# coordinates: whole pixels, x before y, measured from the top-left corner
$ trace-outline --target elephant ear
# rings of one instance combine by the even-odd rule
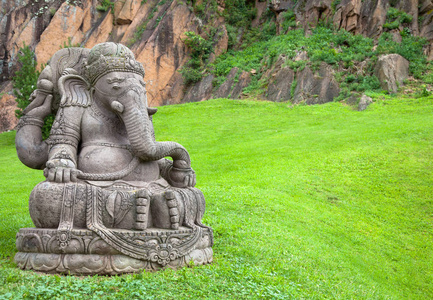
[[[60,107],[71,106],[76,106],[87,107],[91,105],[90,85],[86,79],[79,75],[75,74],[71,74],[68,72],[64,72],[64,75],[59,78],[58,85],[61,98],[60,103]]]

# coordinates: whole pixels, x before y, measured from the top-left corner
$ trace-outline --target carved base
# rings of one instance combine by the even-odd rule
[[[124,234],[143,242],[143,253],[147,253],[147,259],[139,259],[128,256],[121,253],[108,244],[96,234],[90,230],[84,229],[72,229],[70,237],[66,247],[60,243],[62,233],[56,229],[24,228],[17,233],[16,245],[19,252],[15,256],[15,261],[20,269],[33,270],[48,273],[83,275],[112,275],[139,272],[143,270],[154,271],[164,268],[179,268],[191,264],[197,265],[210,264],[213,259],[213,252],[211,246],[212,232],[207,229],[203,229],[197,242],[187,251],[179,252],[177,246],[182,244],[182,239],[187,239],[193,234],[193,230],[182,226],[179,230],[149,229],[144,232],[140,231],[118,230],[120,234]]]

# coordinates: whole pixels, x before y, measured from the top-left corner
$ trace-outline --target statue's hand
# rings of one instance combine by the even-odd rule
[[[40,90],[36,90],[31,94],[30,99],[29,98],[30,103],[25,109],[23,112],[26,115],[43,119],[51,113],[51,108],[53,96],[44,92],[38,91]]]
[[[168,172],[169,182],[172,186],[181,188],[190,187],[194,187],[196,183],[196,176],[194,170],[191,168],[182,169],[174,167],[171,167]]]
[[[44,175],[48,181],[61,183],[76,182],[77,180],[77,170],[75,164],[71,160],[67,159],[54,159],[47,161],[46,166],[44,170]]]

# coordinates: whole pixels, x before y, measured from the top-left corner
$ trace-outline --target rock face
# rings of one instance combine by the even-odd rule
[[[11,129],[15,127],[17,125],[18,121],[16,117],[15,116],[15,110],[17,109],[17,105],[13,96],[8,94],[4,94],[0,99],[0,132],[6,131]]]
[[[403,84],[403,81],[408,78],[409,74],[409,61],[397,54],[390,54],[388,55],[383,55],[379,57],[376,66],[375,70],[375,74],[378,78],[381,84],[382,88],[390,92],[395,93],[398,91],[398,87]]]
[[[96,9],[99,3],[93,0],[80,1],[78,5],[71,5],[63,1],[55,1],[43,7],[43,13],[36,14],[40,7],[31,1],[3,0],[0,15],[0,60],[2,66],[0,83],[10,79],[15,69],[16,54],[24,42],[35,50],[38,64],[45,64],[56,51],[65,46],[73,46],[77,45],[89,48],[99,43],[110,41],[119,42],[130,46],[137,58],[144,66],[146,70],[145,79],[147,83],[149,103],[154,106],[180,102],[184,96],[183,80],[178,71],[189,60],[189,51],[183,42],[185,32],[192,31],[200,33],[203,29],[203,21],[199,20],[192,10],[184,1],[167,1],[163,4],[156,0],[149,0],[145,3],[140,0],[124,0],[115,2],[113,14],[110,9],[104,13]],[[228,37],[225,27],[221,26],[223,19],[216,19],[214,26],[222,28],[215,45],[215,56],[227,51]]]
[[[338,84],[334,78],[332,69],[329,65],[322,63],[317,73],[314,73],[308,66],[297,74],[297,85],[294,93],[293,102],[295,103],[299,103],[303,102],[307,104],[321,104],[333,101],[334,98],[337,97],[340,91]]]
[[[189,88],[183,100],[185,102],[190,102],[201,101],[209,99],[211,97],[212,87],[212,82],[214,77],[213,75],[209,75],[194,85]]]
[[[227,76],[225,81],[218,89],[214,95],[214,98],[225,98],[229,97],[232,87],[233,86],[235,77],[239,69],[237,68],[232,68]]]
[[[209,77],[204,77],[201,82],[191,87],[185,86],[179,70],[190,60],[191,50],[184,44],[185,32],[192,31],[204,37],[211,31],[209,27],[217,29],[213,37],[213,49],[208,62],[214,61],[217,56],[227,51],[229,43],[229,35],[222,16],[217,14],[209,15],[211,1],[197,1],[173,0],[162,1],[154,0],[124,0],[114,1],[113,7],[105,11],[99,7],[101,0],[59,1],[2,0],[0,12],[0,86],[11,86],[3,83],[10,81],[17,67],[17,55],[24,42],[34,50],[39,64],[45,64],[56,51],[63,47],[78,46],[89,48],[106,41],[119,42],[130,47],[137,58],[145,66],[149,105],[154,106],[179,103],[186,101],[198,101],[212,97],[241,97],[242,91],[253,75],[247,72],[239,75],[238,70],[231,72],[224,83],[216,91],[209,83]],[[410,23],[406,27],[414,35],[426,38],[429,43],[425,48],[425,53],[429,59],[433,60],[433,0],[413,0],[403,1],[379,0],[375,1],[353,0],[300,0],[276,1],[250,0],[250,4],[256,7],[257,15],[251,22],[252,26],[260,26],[267,7],[275,14],[276,30],[280,33],[285,12],[293,10],[298,26],[308,32],[320,22],[333,23],[335,28],[377,39],[385,31],[390,32],[396,40],[401,39],[402,26],[393,30],[384,29],[383,25],[388,22],[386,14],[391,6],[405,12],[413,17]],[[277,70],[263,74],[268,77],[269,84],[264,98],[274,101],[283,101],[291,98],[289,87],[296,77],[299,85],[305,82],[307,74],[314,76],[310,69],[295,74],[279,66]],[[307,95],[320,95],[320,101],[328,101],[330,96],[323,98],[324,93],[310,90],[299,90],[295,101],[305,101]],[[224,0],[217,0],[216,10],[221,13],[227,8]],[[204,13],[196,13],[193,8],[195,4],[204,5]],[[0,88],[0,92],[9,93],[10,89]],[[318,96],[307,101],[313,103],[317,102]],[[309,78],[307,82],[316,82],[318,78]],[[328,94],[334,94],[334,84],[330,84],[332,88]],[[243,35],[239,31],[237,39]],[[235,78],[239,78],[239,82],[235,84]]]
[[[242,97],[242,93],[244,88],[245,88],[250,84],[251,80],[251,76],[250,72],[243,71],[240,75],[237,83],[234,87],[230,97],[232,99],[238,99]]]
[[[291,99],[291,89],[293,82],[295,78],[295,74],[293,70],[288,67],[284,67],[276,73],[274,78],[268,86],[266,98],[269,100],[278,102],[281,101],[286,101]]]

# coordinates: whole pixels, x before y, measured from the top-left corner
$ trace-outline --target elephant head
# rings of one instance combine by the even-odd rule
[[[96,46],[91,50],[83,76],[73,72],[67,73],[59,79],[59,90],[62,98],[60,106],[83,106],[96,105],[109,114],[116,114],[124,123],[132,149],[137,157],[144,161],[154,161],[169,156],[173,158],[173,167],[180,169],[190,169],[190,157],[185,148],[176,142],[155,142],[152,117],[156,110],[148,107],[145,86],[143,79],[144,75],[144,70],[141,64],[135,60],[133,53],[123,45],[112,43],[104,43]]]

